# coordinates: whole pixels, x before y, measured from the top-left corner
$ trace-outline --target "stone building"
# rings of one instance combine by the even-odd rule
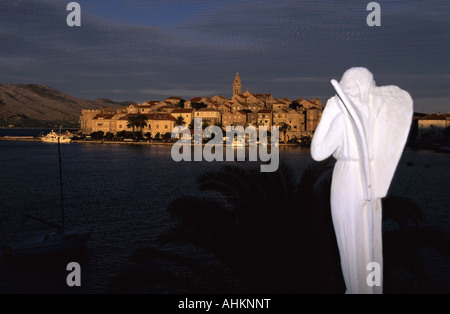
[[[247,114],[243,111],[238,111],[231,113],[232,112],[222,114],[222,123],[224,127],[229,126],[237,126],[239,125],[245,127],[247,120]]]
[[[93,122],[94,124],[93,118],[102,113],[100,109],[95,109],[97,110],[83,110],[81,111],[82,115],[80,118],[80,131],[84,134],[89,134],[93,132],[92,130],[93,128]]]
[[[176,120],[178,117],[182,117],[183,118],[185,123],[184,125],[188,127],[192,123],[193,119],[193,115],[194,109],[192,108],[176,108],[178,109],[174,109],[171,113],[171,114]]]
[[[264,126],[268,128],[269,130],[272,125],[272,110],[270,109],[262,109],[258,111],[258,115],[257,122],[258,126]]]
[[[210,125],[213,125],[219,122],[221,122],[221,113],[220,111],[216,109],[206,108],[201,108],[203,109],[195,110],[193,114],[195,119],[196,118],[202,118],[202,122],[207,123]]]
[[[159,132],[161,138],[167,133],[171,133],[174,127],[175,127],[175,123],[176,119],[170,114],[160,113],[150,114],[146,115],[147,119],[147,126],[143,128],[143,134],[150,133],[152,137],[156,137]]]
[[[312,135],[319,123],[323,111],[316,107],[313,107],[306,110],[306,130],[308,133],[308,135]]]

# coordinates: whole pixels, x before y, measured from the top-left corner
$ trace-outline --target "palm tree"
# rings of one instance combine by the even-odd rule
[[[175,122],[175,126],[182,126],[186,124],[184,117],[180,116],[178,117],[177,117]]]
[[[330,211],[330,192],[332,172],[334,167],[333,158],[323,162],[311,164],[298,181],[295,174],[285,161],[281,160],[278,171],[271,173],[261,173],[258,168],[231,166],[205,173],[198,178],[198,184],[203,196],[188,196],[176,198],[169,206],[168,211],[176,224],[161,236],[161,244],[185,243],[199,247],[213,255],[218,262],[204,261],[198,258],[168,253],[157,248],[147,248],[136,251],[131,258],[137,267],[118,275],[111,283],[112,290],[119,292],[160,283],[194,292],[261,293],[343,293],[345,288],[340,267],[340,260]],[[439,252],[450,253],[450,242],[444,233],[425,227],[420,210],[415,204],[405,199],[391,197],[384,200],[383,207],[385,223],[397,222],[397,226],[384,234],[385,267],[385,292],[437,292],[446,290],[432,285],[418,252],[423,245],[432,246]],[[156,269],[163,259],[166,265],[180,265]],[[411,280],[402,278],[404,271],[413,275]],[[180,269],[188,269],[185,273],[180,274]],[[400,267],[400,278],[396,271]]]
[[[284,137],[284,143],[286,143],[286,135],[287,131],[291,130],[291,126],[288,124],[284,122],[283,122],[279,124],[279,131],[283,133]]]
[[[137,116],[135,115],[131,115],[127,116],[127,126],[128,128],[132,128],[133,136],[134,138],[135,136],[135,129],[137,125]]]
[[[147,121],[147,117],[145,115],[138,113],[140,114],[134,115],[129,115],[127,118],[127,127],[132,128],[133,132],[133,137],[135,137],[135,128],[138,128],[141,135],[142,135],[143,128],[148,125]]]
[[[136,127],[138,127],[142,135],[143,128],[148,125],[147,120],[147,116],[144,115],[139,113],[136,117]]]

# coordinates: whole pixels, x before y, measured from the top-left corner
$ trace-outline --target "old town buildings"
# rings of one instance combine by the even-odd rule
[[[154,137],[157,133],[164,134],[171,131],[173,127],[180,124],[190,127],[194,118],[202,118],[203,122],[209,125],[219,125],[223,127],[240,125],[244,127],[251,125],[258,127],[263,126],[270,127],[274,125],[288,125],[286,140],[312,135],[320,120],[323,108],[320,100],[315,98],[310,100],[303,99],[291,100],[285,98],[275,99],[272,94],[253,94],[247,90],[242,94],[242,81],[237,72],[232,85],[232,99],[219,95],[212,97],[197,97],[187,100],[177,97],[170,97],[162,101],[150,101],[119,108],[116,110],[108,109],[82,110],[80,121],[82,134],[87,134],[100,131],[115,134],[122,131],[133,131],[129,123],[130,117],[140,114],[145,116],[146,124],[141,131],[150,133]]]

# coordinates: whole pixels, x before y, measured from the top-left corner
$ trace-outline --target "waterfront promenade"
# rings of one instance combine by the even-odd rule
[[[125,141],[121,141],[99,140],[73,140],[72,143],[95,144],[118,145],[153,145],[172,146],[175,142],[153,141],[131,141],[133,142]],[[23,136],[6,136],[4,137],[0,137],[0,141],[11,141],[32,142],[42,142],[40,138],[35,137]],[[301,146],[301,143],[284,143],[280,142],[279,145],[282,146]],[[205,145],[206,143],[201,144]],[[269,144],[270,147],[270,141]],[[245,145],[248,146],[248,144]]]

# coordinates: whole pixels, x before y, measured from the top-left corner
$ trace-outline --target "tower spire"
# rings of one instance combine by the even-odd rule
[[[233,85],[233,96],[237,94],[242,94],[242,86],[240,77],[238,72],[236,72],[236,74]]]

